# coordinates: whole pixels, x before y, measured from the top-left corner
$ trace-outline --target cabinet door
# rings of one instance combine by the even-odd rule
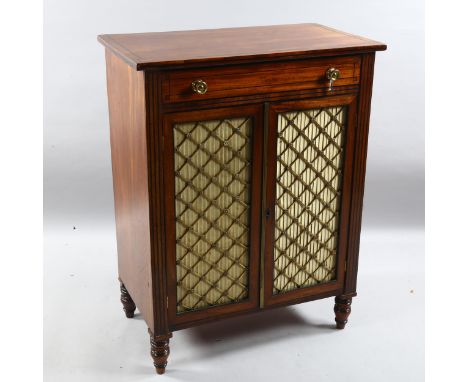
[[[347,229],[356,116],[356,96],[336,96],[309,100],[278,103],[270,105],[267,137],[265,211],[264,305],[282,304],[295,300],[306,300],[318,296],[341,291],[344,281]]]
[[[167,114],[164,118],[164,167],[166,222],[166,246],[168,262],[168,307],[171,324],[180,326],[189,322],[256,308],[259,300],[259,252],[261,209],[261,192],[263,137],[263,114],[261,105],[225,108]]]

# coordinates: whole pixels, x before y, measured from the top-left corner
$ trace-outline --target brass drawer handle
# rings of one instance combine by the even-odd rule
[[[206,93],[208,89],[208,86],[206,82],[200,79],[198,80],[194,80],[192,83],[192,90],[196,93],[202,95]]]
[[[336,81],[340,76],[340,71],[337,69],[333,67],[332,67],[328,69],[326,73],[326,78],[330,81],[329,84],[329,89],[331,92],[333,85],[334,81]]]

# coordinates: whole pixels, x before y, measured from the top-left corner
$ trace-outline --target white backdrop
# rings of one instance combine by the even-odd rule
[[[47,381],[127,381],[154,380],[147,336],[142,319],[124,320],[118,293],[112,186],[105,74],[104,49],[96,40],[97,34],[141,32],[315,22],[384,42],[389,46],[387,51],[377,53],[372,107],[358,292],[347,329],[338,333],[329,329],[333,323],[332,300],[325,300],[226,323],[178,332],[174,336],[167,377],[173,380],[202,381],[274,380],[380,381],[423,381],[423,311],[424,303],[423,280],[424,168],[424,8],[423,0],[334,0],[287,0],[188,1],[136,0],[45,0],[44,34],[44,166],[45,260],[44,304],[45,340],[45,375]]]

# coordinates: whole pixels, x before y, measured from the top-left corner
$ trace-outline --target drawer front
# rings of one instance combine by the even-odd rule
[[[327,70],[331,68],[339,69],[340,77],[334,82],[333,86],[358,85],[360,75],[360,56],[351,57],[336,57],[288,62],[238,66],[233,67],[172,71],[163,75],[162,84],[163,101],[166,103],[203,100],[287,91],[303,90],[328,87]],[[194,83],[198,81],[201,86],[197,89]]]

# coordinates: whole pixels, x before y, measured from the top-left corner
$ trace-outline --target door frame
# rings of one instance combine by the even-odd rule
[[[263,132],[264,124],[263,103],[228,107],[167,113],[163,115],[163,173],[165,195],[164,200],[166,209],[164,218],[166,243],[167,292],[168,298],[167,304],[169,324],[170,328],[174,328],[213,317],[218,317],[257,309],[259,304],[259,274],[262,180]],[[248,297],[241,302],[215,306],[189,312],[177,313],[177,284],[175,228],[175,186],[173,125],[179,123],[225,119],[239,118],[242,117],[252,117],[251,169],[250,220],[250,239],[248,287]]]
[[[267,126],[264,132],[266,145],[265,163],[264,208],[262,215],[262,222],[264,229],[263,272],[262,299],[261,306],[268,306],[281,305],[294,300],[307,298],[326,293],[333,293],[340,294],[344,286],[348,235],[348,224],[350,209],[355,140],[357,124],[357,110],[358,96],[354,94],[346,95],[328,96],[310,99],[291,101],[280,101],[271,103],[265,117]],[[277,294],[273,294],[274,270],[275,207],[276,197],[277,134],[278,114],[283,112],[307,110],[317,108],[332,107],[335,106],[348,106],[348,112],[344,138],[345,145],[344,150],[342,184],[342,193],[339,210],[339,227],[337,249],[337,264],[336,279],[332,281]],[[269,218],[265,211],[269,210]]]

